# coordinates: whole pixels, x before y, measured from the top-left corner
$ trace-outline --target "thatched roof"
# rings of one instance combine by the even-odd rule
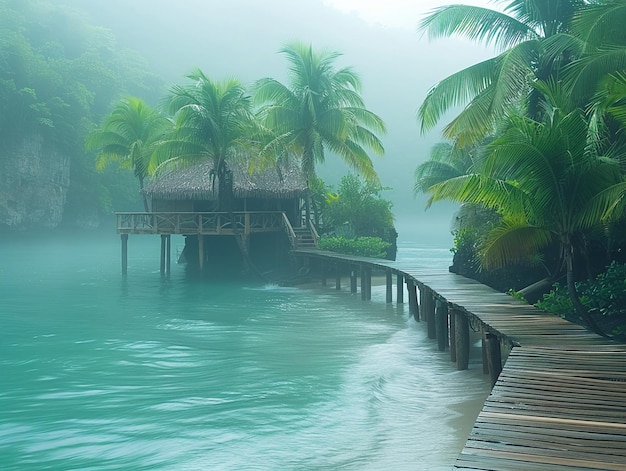
[[[233,189],[234,197],[243,198],[287,199],[304,196],[307,186],[306,181],[299,167],[294,163],[282,163],[279,168],[269,167],[262,171],[250,172],[245,163],[230,163],[229,167],[233,173]],[[190,166],[177,169],[161,175],[145,187],[143,191],[149,197],[153,199],[181,200],[185,199],[200,200],[217,200],[219,183],[217,177],[213,178],[211,173],[212,164],[209,160]]]

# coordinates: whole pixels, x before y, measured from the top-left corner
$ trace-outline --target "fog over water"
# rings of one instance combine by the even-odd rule
[[[416,119],[416,112],[430,87],[453,72],[492,56],[494,51],[459,39],[429,41],[417,32],[417,25],[422,15],[435,7],[455,2],[436,0],[408,2],[403,0],[265,0],[231,0],[223,2],[196,0],[61,0],[73,7],[87,10],[91,21],[113,30],[124,45],[139,51],[169,84],[183,83],[185,74],[198,65],[210,78],[221,79],[234,76],[248,84],[262,77],[286,78],[287,64],[285,58],[276,52],[286,43],[295,40],[313,44],[314,48],[334,50],[344,54],[338,64],[352,67],[361,76],[366,106],[384,119],[389,132],[383,139],[387,154],[381,158],[374,156],[375,165],[384,186],[393,188],[383,195],[393,201],[401,240],[419,238],[425,241],[449,237],[449,225],[455,206],[441,202],[424,212],[424,195],[413,196],[413,173],[418,164],[427,159],[431,146],[439,141],[440,129],[421,136]],[[319,175],[334,185],[349,170],[328,155],[326,165],[319,168]],[[487,0],[474,0],[462,3],[493,7]]]

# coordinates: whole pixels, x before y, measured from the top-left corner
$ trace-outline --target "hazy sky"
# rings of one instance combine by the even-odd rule
[[[492,56],[492,51],[459,39],[429,41],[416,31],[420,18],[435,7],[462,1],[426,0],[227,0],[63,0],[75,7],[90,10],[91,21],[114,30],[123,44],[139,51],[169,83],[185,83],[184,75],[197,65],[211,78],[220,79],[235,76],[247,84],[267,75],[284,81],[288,64],[277,51],[286,43],[295,40],[311,43],[315,49],[329,49],[343,53],[337,65],[352,67],[361,76],[366,106],[384,119],[389,132],[383,139],[387,154],[382,158],[375,157],[375,165],[384,185],[394,188],[384,195],[393,201],[400,232],[411,223],[423,227],[437,220],[439,229],[447,233],[451,214],[450,205],[438,204],[424,213],[424,196],[413,196],[413,173],[418,164],[427,159],[431,146],[439,140],[439,130],[421,136],[416,119],[416,112],[430,87],[451,73]],[[328,163],[318,170],[321,176],[334,183],[348,169]],[[469,0],[465,4],[493,7],[492,2]]]

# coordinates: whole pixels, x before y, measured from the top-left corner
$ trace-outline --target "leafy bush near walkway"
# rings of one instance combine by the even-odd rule
[[[626,334],[626,264],[620,264],[616,262],[612,262],[604,273],[599,274],[595,279],[577,283],[577,289],[583,304],[600,323],[608,323],[611,327],[611,333],[621,336]],[[574,319],[575,315],[573,306],[566,287],[556,282],[552,291],[544,295],[543,299],[535,304],[539,308],[568,319]]]
[[[322,237],[319,242],[319,249],[345,254],[377,258],[386,258],[388,248],[392,245],[377,237],[359,237],[351,239],[340,237]]]

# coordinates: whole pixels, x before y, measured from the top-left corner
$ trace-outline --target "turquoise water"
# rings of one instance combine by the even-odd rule
[[[173,265],[172,276],[165,281],[158,273],[159,237],[130,237],[128,278],[120,276],[119,241],[115,234],[84,239],[4,240],[0,250],[0,469],[7,470],[419,470],[450,469],[490,388],[479,367],[460,373],[426,336],[425,327],[409,318],[406,306],[386,305],[384,287],[374,285],[371,303],[333,287],[285,288],[273,285],[192,279],[181,266]],[[450,255],[446,249],[401,245],[400,256],[446,266]],[[173,245],[177,249],[183,243],[175,238]]]

